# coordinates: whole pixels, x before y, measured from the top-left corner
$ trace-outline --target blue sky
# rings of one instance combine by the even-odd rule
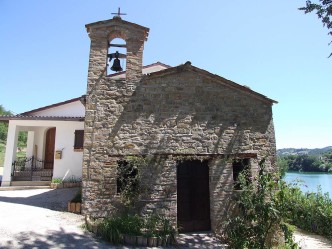
[[[113,18],[111,14],[121,7],[121,11],[128,14],[122,19],[150,28],[150,34],[144,50],[144,65],[158,61],[174,66],[190,61],[193,65],[246,86],[279,102],[273,108],[277,144],[277,148],[295,147],[300,148],[318,148],[332,145],[332,58],[326,59],[332,50],[328,45],[330,38],[327,34],[327,30],[313,13],[305,15],[297,9],[305,4],[305,0],[256,1],[192,0],[170,0],[166,1],[130,0],[32,0],[28,1],[10,0],[0,0],[0,104],[15,113],[19,113],[70,99],[85,94],[90,41],[85,29],[85,24]]]

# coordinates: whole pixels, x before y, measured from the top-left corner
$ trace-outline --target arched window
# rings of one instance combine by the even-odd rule
[[[117,74],[121,72],[126,70],[126,53],[127,55],[126,43],[123,39],[119,38],[115,38],[109,42],[108,54],[107,63],[107,74],[108,76],[112,76],[113,74]]]

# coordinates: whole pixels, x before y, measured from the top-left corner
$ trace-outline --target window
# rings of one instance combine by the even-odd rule
[[[233,173],[234,189],[237,190],[241,190],[241,187],[239,181],[239,176],[242,172],[249,171],[250,167],[249,166],[249,159],[238,159],[234,160],[232,165],[233,169]],[[250,174],[247,174],[246,177],[246,182],[249,183],[250,179]]]
[[[131,163],[127,161],[123,160],[122,161],[118,161],[117,174],[117,194],[124,193],[122,192],[130,193],[134,193],[137,191],[138,185],[138,169]]]
[[[75,130],[75,135],[74,146],[74,150],[81,150],[83,149],[84,135],[84,130]]]

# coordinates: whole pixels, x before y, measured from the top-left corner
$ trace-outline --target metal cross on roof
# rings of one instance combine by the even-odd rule
[[[126,15],[126,13],[122,13],[120,12],[120,8],[119,6],[118,11],[117,13],[111,13],[112,15],[116,15],[120,17],[122,15]]]

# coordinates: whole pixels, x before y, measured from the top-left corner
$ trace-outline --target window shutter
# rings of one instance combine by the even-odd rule
[[[75,134],[74,149],[83,149],[84,137],[84,130],[75,130]]]

